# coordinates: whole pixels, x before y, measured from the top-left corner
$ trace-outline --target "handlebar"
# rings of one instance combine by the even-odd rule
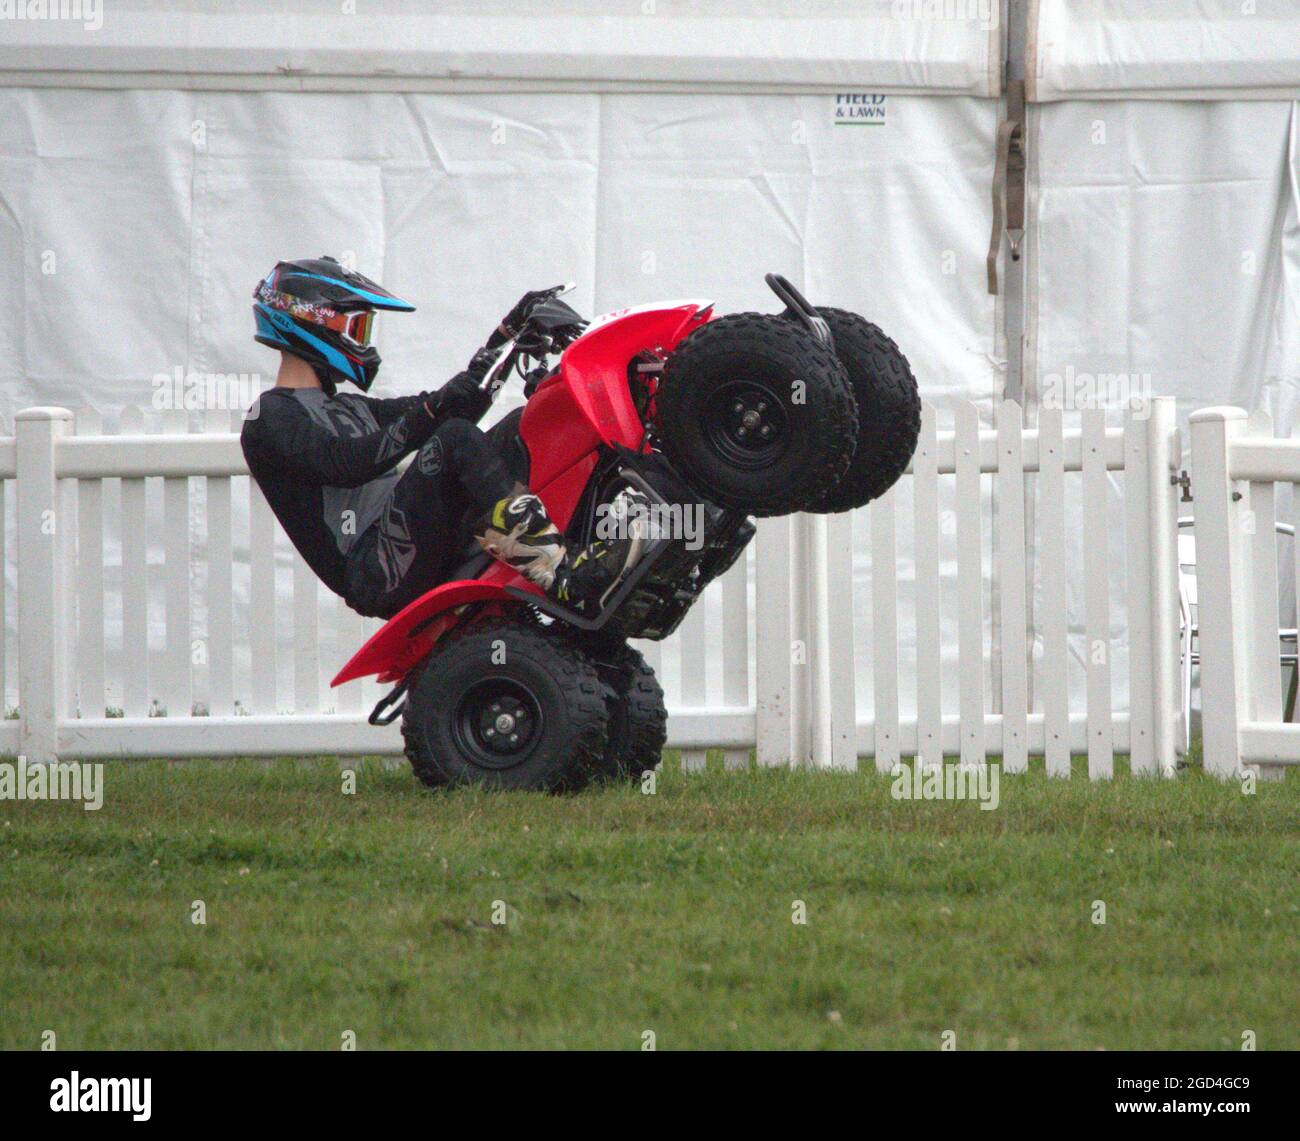
[[[521,346],[521,342],[532,331],[529,326],[532,311],[546,302],[567,294],[576,288],[576,282],[567,282],[538,292],[529,308],[530,316],[525,318],[522,328],[510,339],[501,345],[498,357],[485,375],[480,387],[494,400],[497,394],[509,379],[510,373],[521,356],[536,356],[532,349],[541,348],[541,356],[549,355],[553,347],[553,339],[548,335],[544,336],[544,345],[529,341],[526,348]]]
[[[501,346],[501,352],[496,361],[488,370],[480,386],[489,396],[493,400],[509,378],[510,373],[517,358],[515,350],[516,341],[512,339]]]

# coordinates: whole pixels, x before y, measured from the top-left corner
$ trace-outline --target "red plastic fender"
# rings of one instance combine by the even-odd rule
[[[510,567],[494,561],[485,569],[481,579],[461,580],[441,584],[413,601],[378,630],[343,667],[331,682],[332,688],[358,678],[377,674],[380,682],[397,681],[424,657],[438,638],[456,621],[458,608],[470,603],[489,601],[512,601],[504,589],[509,585],[536,593],[541,593]]]
[[[535,488],[545,487],[602,443],[640,450],[645,434],[627,383],[628,362],[646,350],[671,351],[689,332],[713,317],[709,302],[687,301],[618,311],[602,318],[564,352],[557,374],[542,384],[525,407],[519,430],[531,458],[530,481]]]

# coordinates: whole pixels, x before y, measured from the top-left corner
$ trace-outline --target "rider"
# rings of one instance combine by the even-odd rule
[[[342,380],[368,392],[381,362],[370,337],[375,311],[413,311],[414,307],[328,256],[313,260],[281,261],[254,290],[257,341],[282,352],[277,384],[261,395],[246,417],[240,442],[251,473],[288,536],[316,574],[360,614],[390,617],[443,579],[462,558],[466,532],[471,530],[483,549],[512,566],[556,601],[579,611],[589,606],[638,559],[642,542],[636,534],[599,540],[581,552],[570,553],[539,498],[525,487],[527,459],[514,432],[484,434],[476,425],[492,401],[480,386],[501,345],[519,332],[540,293],[525,294],[463,371],[438,390],[385,400],[336,390]],[[415,459],[400,476],[395,465],[414,451]]]

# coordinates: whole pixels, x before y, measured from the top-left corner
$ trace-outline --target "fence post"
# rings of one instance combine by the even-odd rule
[[[1177,458],[1175,451],[1177,437],[1175,400],[1170,397],[1154,398],[1147,424],[1147,465],[1148,491],[1151,606],[1149,630],[1151,639],[1151,690],[1154,763],[1164,776],[1173,776],[1176,772],[1181,710],[1177,576],[1177,490],[1171,479]]]
[[[66,604],[65,579],[58,564],[58,532],[65,524],[58,512],[55,442],[70,428],[73,412],[58,407],[39,407],[22,410],[15,416],[17,492],[17,573],[20,751],[30,763],[50,763],[57,759],[58,723],[65,713]]]
[[[1249,584],[1244,579],[1241,510],[1250,508],[1247,500],[1235,495],[1230,472],[1230,444],[1247,432],[1247,414],[1239,408],[1217,407],[1194,412],[1190,418],[1194,480],[1200,668],[1204,767],[1208,773],[1227,779],[1240,770],[1240,727],[1246,716],[1249,698],[1248,658],[1244,651]]]

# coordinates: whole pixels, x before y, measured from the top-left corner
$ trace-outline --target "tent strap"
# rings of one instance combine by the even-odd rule
[[[1004,226],[1008,237],[1012,261],[1018,261],[1024,232],[1025,204],[1025,171],[1024,123],[1025,113],[1024,82],[1018,79],[1007,84],[1007,117],[999,126],[996,139],[996,156],[992,187],[992,229],[986,263],[989,294],[998,294],[997,260]]]

